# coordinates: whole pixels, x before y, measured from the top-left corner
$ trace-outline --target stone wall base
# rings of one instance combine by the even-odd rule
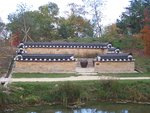
[[[96,62],[94,63],[95,67],[95,72],[102,73],[131,73],[135,72],[135,66],[134,62]]]
[[[13,70],[14,73],[75,73],[76,63],[77,62],[22,62],[16,61],[15,64],[15,66]]]

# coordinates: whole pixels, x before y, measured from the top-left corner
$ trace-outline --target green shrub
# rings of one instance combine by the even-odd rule
[[[118,47],[118,48],[127,50],[128,49],[143,49],[144,45],[143,47],[143,43],[142,39],[133,37],[132,36],[128,37],[130,36],[125,36],[119,37],[121,36],[115,36],[117,37],[104,35],[102,37],[96,38],[70,38],[65,40],[65,41],[70,42],[75,42],[90,43],[97,43],[106,42],[110,42],[112,43],[114,47]]]
[[[115,80],[104,80],[106,81],[102,81],[101,80],[100,85],[102,89],[102,95],[104,98],[103,94],[104,95],[103,93],[105,92],[106,94],[105,95],[105,99],[110,99],[108,98],[114,99],[118,98],[119,90],[120,92],[120,84]]]
[[[53,99],[56,101],[60,101],[65,105],[70,104],[68,103],[73,103],[79,100],[80,99],[81,91],[81,87],[76,84],[74,84],[70,82],[65,82],[64,84],[60,85],[59,85],[57,89],[52,91],[50,96],[53,96]]]
[[[0,103],[9,104],[33,104],[33,105],[40,102],[59,103],[60,103],[66,106],[77,102],[86,102],[92,100],[96,101],[97,100],[104,100],[108,101],[113,100],[121,100],[142,101],[150,101],[150,84],[149,80],[131,81],[125,81],[109,80],[105,80],[103,81],[88,81],[68,82],[57,82],[47,83],[15,83],[11,84],[11,88],[9,85],[9,89],[11,89],[8,94],[5,94],[1,89],[0,96]]]

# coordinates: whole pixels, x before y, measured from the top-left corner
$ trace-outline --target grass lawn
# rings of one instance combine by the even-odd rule
[[[98,74],[98,76],[107,76],[120,77],[150,77],[150,72],[146,72],[148,73],[108,73]]]
[[[75,76],[80,76],[82,75],[75,74],[71,73],[73,74],[66,74],[64,73],[60,74],[62,73],[58,74],[54,73],[49,74],[37,73],[13,73],[12,78],[61,78]],[[150,77],[150,73],[100,73],[94,76],[105,76],[120,77]]]
[[[113,99],[114,100],[122,100],[141,101],[146,102],[144,101],[149,102],[150,95],[149,97],[150,91],[150,80],[142,80],[128,81],[130,80],[122,81],[113,81],[107,80],[109,81],[84,81],[64,82],[51,82],[47,83],[41,82],[31,83],[25,82],[27,83],[13,83],[8,87],[10,87],[12,91],[10,95],[5,96],[4,94],[3,97],[3,101],[6,97],[6,101],[8,99],[13,102],[11,103],[25,104],[29,103],[27,104],[33,105],[37,103],[44,102],[52,103],[57,102],[63,103],[63,105],[67,104],[63,102],[73,103],[71,102],[76,102],[80,100],[82,100],[86,102],[90,100],[107,100],[109,101]],[[0,96],[1,100],[2,96]],[[2,103],[0,100],[0,104]],[[65,101],[63,100],[68,99]]]
[[[61,78],[73,76],[79,76],[77,74],[69,73],[70,74],[62,73],[58,74],[54,73],[47,74],[41,73],[13,73],[12,78]]]
[[[150,57],[142,56],[135,56],[135,65],[136,69],[141,71],[144,72],[149,72],[150,74]]]

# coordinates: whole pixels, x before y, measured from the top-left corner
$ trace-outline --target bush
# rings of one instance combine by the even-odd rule
[[[49,96],[53,96],[54,100],[57,101],[61,101],[64,105],[68,105],[69,103],[73,103],[78,101],[79,100],[80,100],[81,91],[81,87],[76,84],[74,84],[70,82],[65,82],[65,83],[59,86],[58,87],[56,90],[52,91],[51,95]]]
[[[101,80],[100,85],[102,89],[102,96],[100,93],[100,96],[104,97],[106,99],[111,99],[109,98],[113,99],[117,99],[118,97],[119,91],[121,90],[120,85],[118,82],[119,81],[113,80],[104,80],[106,81],[102,81]]]
[[[66,106],[71,105],[77,104],[81,102],[94,101],[98,100],[113,101],[111,100],[117,101],[121,100],[124,101],[128,100],[135,101],[142,101],[149,102],[150,100],[150,84],[149,80],[133,81],[125,81],[109,80],[106,80],[102,81],[86,81],[70,82],[40,83],[13,83],[9,89],[11,89],[8,94],[4,93],[1,89],[0,96],[0,101],[1,105],[4,104],[31,104],[33,105],[40,102],[46,102],[62,104]]]
[[[119,35],[116,37],[104,35],[102,37],[96,38],[73,38],[67,39],[64,41],[71,42],[75,42],[90,43],[98,43],[107,42],[111,42],[115,48],[116,47],[117,47],[121,49],[126,49],[124,50],[129,49],[143,49],[144,47],[142,39],[140,38],[135,37],[131,36],[119,36]]]

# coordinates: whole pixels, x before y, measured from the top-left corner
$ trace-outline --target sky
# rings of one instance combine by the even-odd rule
[[[0,16],[2,21],[6,23],[8,23],[8,22],[7,18],[10,13],[15,12],[17,8],[17,4],[24,3],[25,3],[29,6],[31,6],[31,10],[37,10],[39,6],[46,4],[49,2],[53,2],[57,4],[60,10],[58,11],[60,11],[60,15],[63,16],[65,11],[69,8],[66,6],[70,3],[75,3],[79,5],[83,5],[83,4],[82,0],[0,0]],[[103,26],[107,26],[108,25],[116,22],[116,19],[118,19],[122,12],[126,11],[124,10],[126,9],[123,9],[129,5],[129,0],[104,0],[106,1],[102,11],[103,15],[102,22]]]

